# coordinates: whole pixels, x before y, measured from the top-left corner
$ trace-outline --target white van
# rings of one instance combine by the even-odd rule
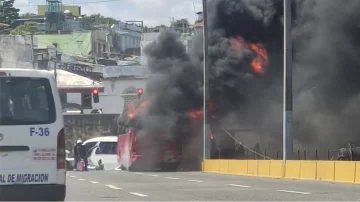
[[[117,168],[118,167],[117,156],[117,136],[105,136],[101,137],[98,137],[87,140],[82,144],[85,146],[87,152],[89,165],[88,167],[94,167],[99,164],[98,163],[100,159],[104,165],[104,169],[107,170],[113,170]]]
[[[0,71],[0,200],[9,200],[26,201],[30,200],[45,201],[64,201],[66,193],[65,146],[65,139],[63,117],[61,103],[53,74],[49,71],[41,70],[19,69],[11,69],[1,68]]]

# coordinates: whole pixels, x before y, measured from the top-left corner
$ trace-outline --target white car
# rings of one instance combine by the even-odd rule
[[[87,152],[89,164],[88,166],[89,170],[95,169],[95,166],[98,165],[99,160],[101,160],[104,166],[105,171],[106,170],[113,170],[117,168],[118,167],[117,156],[117,136],[105,136],[101,137],[98,137],[90,139],[84,142],[83,144],[85,147]]]
[[[31,200],[42,201],[65,201],[66,187],[65,138],[62,108],[58,91],[53,73],[45,70],[21,69],[13,69],[1,68],[0,71],[0,201],[5,200],[27,201]]]

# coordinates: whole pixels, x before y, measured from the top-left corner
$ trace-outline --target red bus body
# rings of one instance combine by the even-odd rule
[[[181,160],[181,142],[169,141],[162,140],[152,136],[144,135],[142,137],[138,137],[137,130],[135,129],[129,129],[129,132],[118,136],[118,143],[117,150],[118,162],[122,169],[133,170],[162,170],[169,169],[173,170],[178,166]]]

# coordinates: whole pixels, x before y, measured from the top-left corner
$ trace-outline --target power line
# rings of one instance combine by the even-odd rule
[[[194,0],[192,1],[193,7],[195,18],[197,17],[197,12],[195,6],[195,1]]]
[[[76,5],[89,4],[96,3],[111,2],[118,2],[123,0],[98,0],[100,1],[96,1],[82,2],[75,2],[67,4],[63,4],[66,6],[67,5]],[[45,4],[33,4],[35,5],[31,5],[15,6],[18,7],[27,7],[31,6],[29,7],[34,6],[32,7],[37,6],[41,6]]]

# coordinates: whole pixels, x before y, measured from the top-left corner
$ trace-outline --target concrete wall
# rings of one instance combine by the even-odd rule
[[[72,114],[70,115],[64,115],[65,132],[67,141],[66,142],[66,146],[68,150],[72,152],[72,148],[77,139],[81,138],[84,141],[93,137],[111,135],[116,135],[113,130],[114,124],[113,120],[119,116],[118,114],[86,114],[82,115],[76,114]]]
[[[93,32],[92,30],[92,35],[93,49],[92,49],[96,55],[97,56],[102,56],[103,53],[108,51],[109,49],[109,44],[112,44],[112,39],[111,35],[107,36],[107,32],[102,30],[94,30]],[[105,50],[104,48],[105,46]]]
[[[19,35],[11,36],[6,36],[2,35],[0,38],[0,68],[32,68],[31,57],[32,59],[31,53],[32,55],[31,42],[30,36],[17,36]],[[34,46],[36,46],[37,42],[36,37],[34,37]]]

